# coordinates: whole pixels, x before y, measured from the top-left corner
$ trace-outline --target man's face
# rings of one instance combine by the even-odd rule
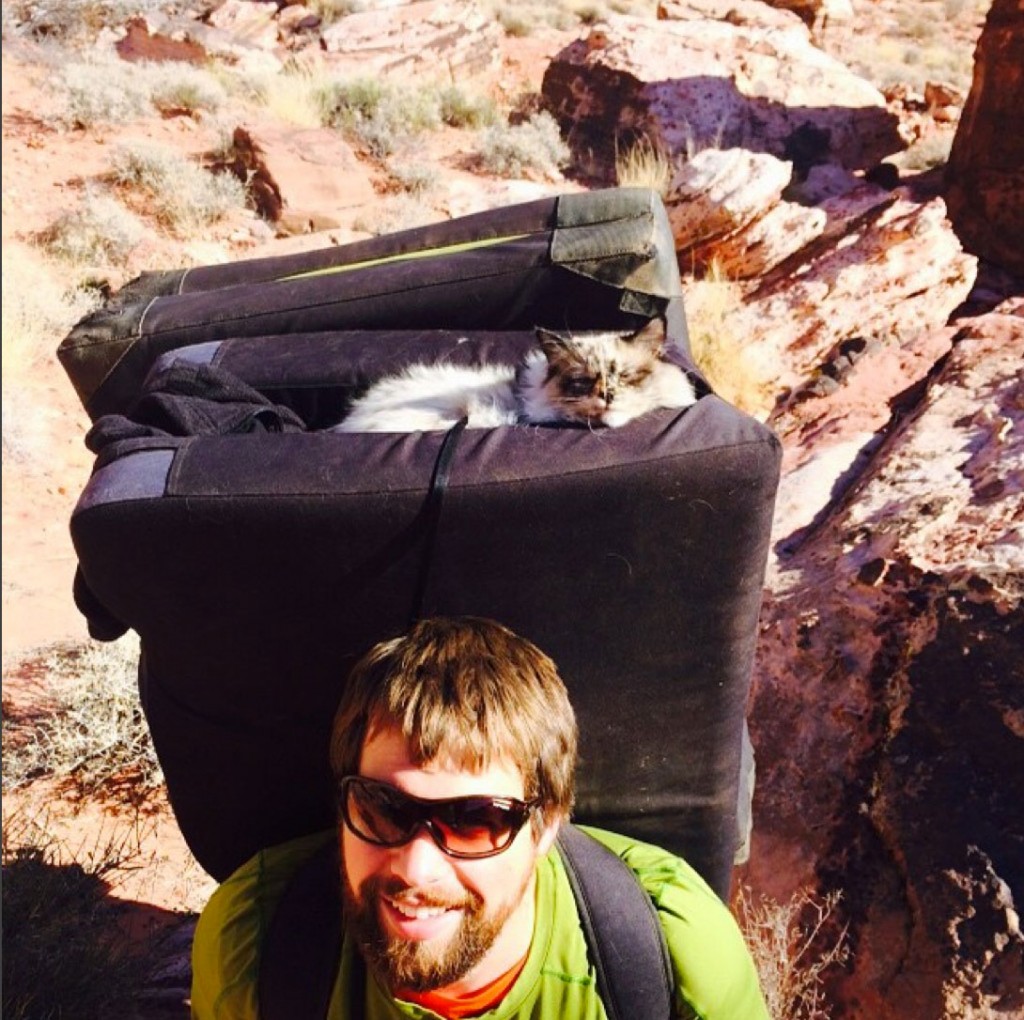
[[[424,826],[419,828],[409,843],[389,849],[361,840],[342,822],[340,832],[346,923],[369,965],[392,991],[450,988],[452,992],[474,991],[506,972],[526,954],[532,936],[534,913],[534,875],[537,858],[551,846],[558,825],[549,826],[536,841],[531,823],[524,825],[509,848],[494,857],[458,860],[444,853]],[[359,775],[391,784],[416,798],[435,799],[487,794],[524,799],[524,780],[512,763],[494,763],[482,772],[468,772],[447,761],[417,766],[411,761],[406,740],[396,728],[376,728],[369,733],[360,758]]]

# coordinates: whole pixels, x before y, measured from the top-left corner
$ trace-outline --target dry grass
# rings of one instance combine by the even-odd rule
[[[55,408],[39,401],[38,392],[25,384],[25,380],[36,376],[44,362],[51,359],[60,340],[80,318],[96,307],[102,299],[100,293],[84,284],[80,273],[48,256],[40,248],[15,241],[5,242],[3,247],[2,358],[2,446],[5,473],[13,464],[30,468],[48,462],[54,434],[59,430],[61,422]]]
[[[232,86],[245,97],[266,109],[273,117],[303,128],[318,128],[324,125],[323,96],[329,77],[320,60],[293,60],[287,61],[282,72],[249,73],[235,80]]]
[[[143,799],[162,785],[163,777],[140,705],[137,688],[138,640],[130,633],[117,642],[106,644],[92,643],[75,647],[57,646],[40,651],[29,662],[13,668],[30,668],[50,678],[55,701],[52,710],[41,716],[18,720],[5,713],[3,721],[3,790],[17,789],[45,776],[68,782],[80,796],[126,791],[129,799]]]
[[[667,197],[676,168],[672,159],[666,151],[648,140],[644,140],[622,151],[616,150],[615,168],[617,185],[624,187],[644,187],[656,191],[663,199]]]
[[[784,905],[765,897],[755,900],[748,889],[743,889],[737,899],[737,916],[757,969],[770,1016],[775,1020],[829,1020],[830,1015],[824,994],[823,981],[826,972],[845,963],[849,956],[845,928],[837,925],[836,914],[841,894],[834,893],[818,898],[806,890],[798,892]]]
[[[75,274],[69,274],[67,266],[56,263],[38,248],[14,241],[4,242],[2,257],[3,294],[2,307],[2,371],[5,390],[25,377],[27,371],[53,355],[56,344],[79,319],[99,304],[101,297],[96,291],[69,283]]]
[[[727,279],[713,268],[701,279],[684,278],[685,304],[691,351],[695,361],[716,393],[726,401],[763,421],[775,402],[771,381],[759,367],[744,337],[738,333],[732,321],[742,304],[742,293],[738,284]]]

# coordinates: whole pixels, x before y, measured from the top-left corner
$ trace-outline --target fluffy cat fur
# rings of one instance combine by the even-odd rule
[[[655,408],[684,408],[695,401],[695,392],[683,370],[661,359],[665,343],[665,320],[657,317],[635,332],[595,331],[564,335],[538,328],[538,347],[530,351],[519,366],[489,365],[469,367],[444,364],[414,364],[394,375],[380,379],[355,401],[348,415],[331,430],[345,432],[405,432],[449,429],[465,416],[471,429],[516,424],[566,423],[618,427]]]

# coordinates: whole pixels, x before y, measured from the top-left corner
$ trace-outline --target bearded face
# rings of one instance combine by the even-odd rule
[[[538,827],[527,821],[489,855],[460,857],[446,851],[438,829],[414,823],[404,840],[374,841],[372,833],[361,835],[342,819],[339,832],[346,931],[379,981],[394,993],[403,990],[421,992],[447,988],[456,994],[475,991],[509,971],[527,955],[532,937],[534,918],[534,880],[538,858],[550,848],[557,832],[557,823]],[[374,728],[363,747],[358,775],[371,783],[384,784],[422,804],[453,799],[524,799],[524,779],[515,765],[500,759],[474,772],[449,761],[431,762],[413,761],[403,734],[394,727]]]
[[[464,978],[484,960],[531,885],[529,875],[504,900],[488,906],[481,895],[468,890],[446,893],[406,887],[399,880],[370,876],[357,891],[344,879],[344,907],[347,930],[354,939],[367,965],[384,985],[394,991],[404,989],[420,992],[446,987]],[[420,923],[426,932],[433,923],[439,928],[435,936],[413,940],[394,933],[386,918],[396,913],[410,926]],[[436,921],[455,918],[442,926]]]

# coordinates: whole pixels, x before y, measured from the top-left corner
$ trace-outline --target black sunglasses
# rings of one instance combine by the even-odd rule
[[[425,799],[412,796],[389,784],[357,776],[347,776],[341,780],[339,792],[341,814],[345,823],[354,834],[366,842],[382,847],[397,847],[410,841],[420,827],[425,827],[442,851],[455,858],[485,858],[501,853],[510,846],[538,803],[504,796],[469,796],[441,799]]]

